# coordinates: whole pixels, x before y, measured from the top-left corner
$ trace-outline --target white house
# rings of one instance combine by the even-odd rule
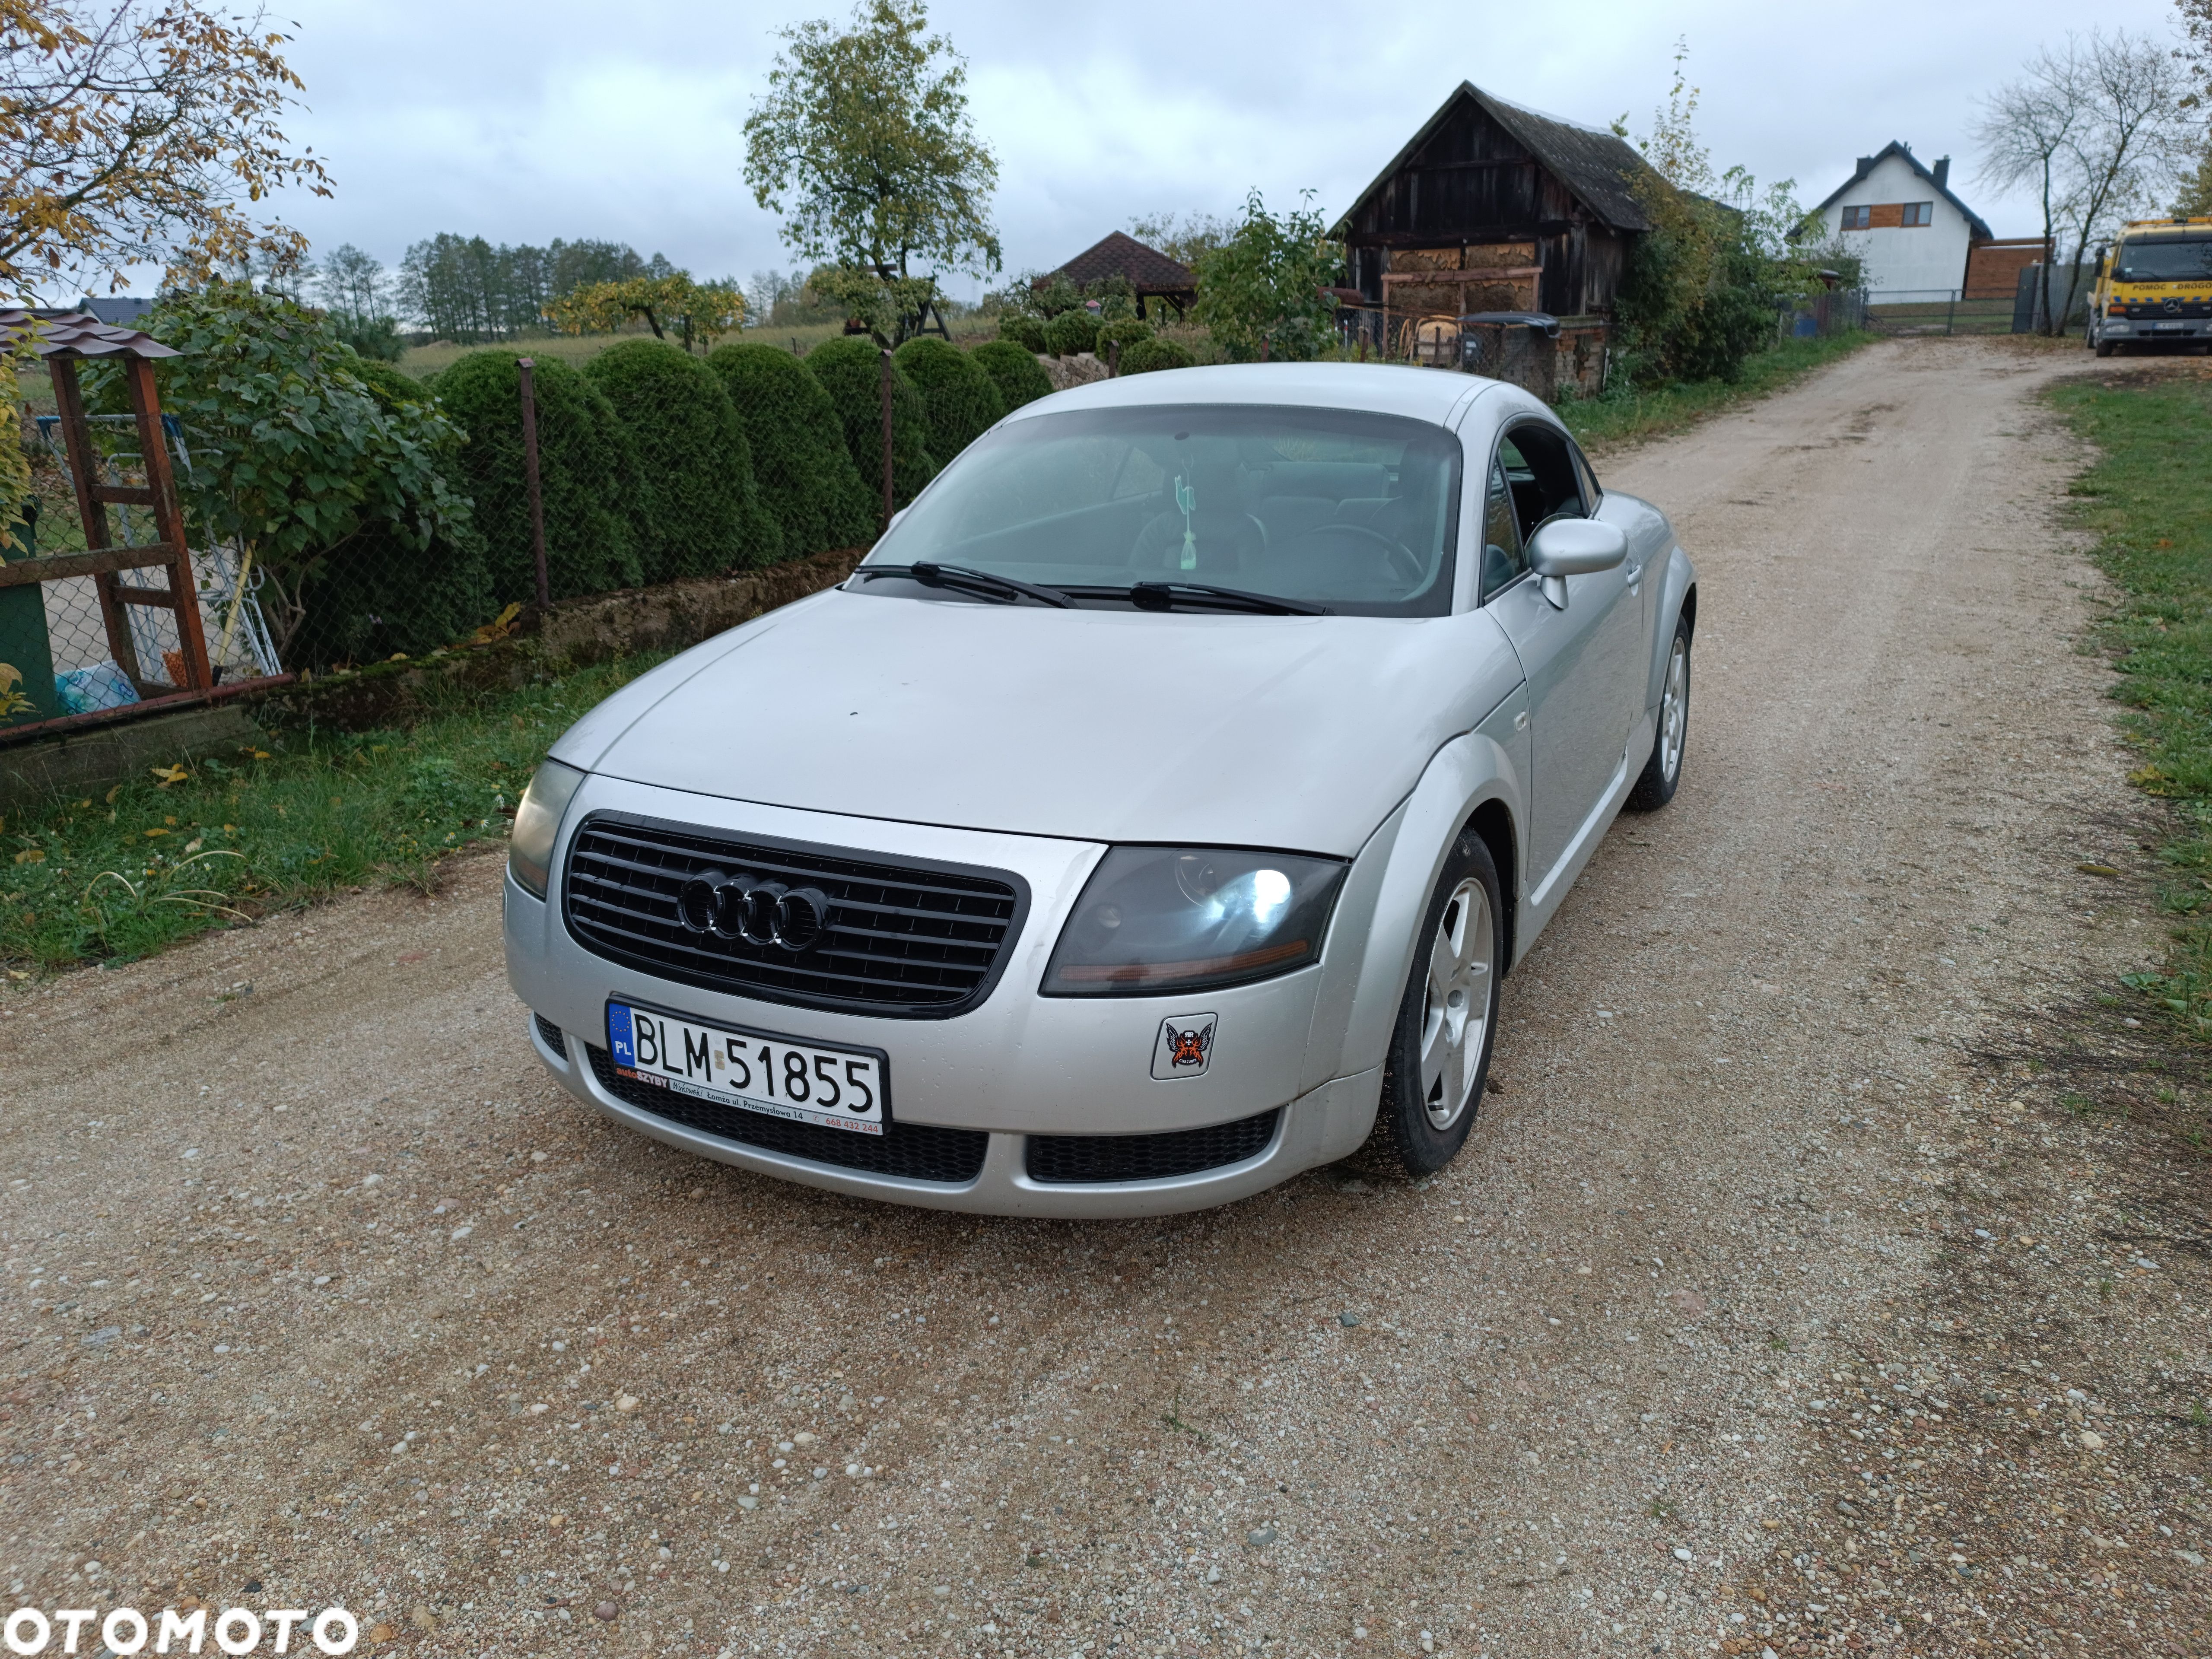
[[[1859,158],[1854,175],[1815,208],[1828,231],[1863,259],[1868,288],[1890,295],[1955,292],[1969,287],[1968,264],[1973,248],[1993,240],[1988,225],[1949,190],[1948,156],[1925,167],[1902,142],[1893,142],[1875,155]]]

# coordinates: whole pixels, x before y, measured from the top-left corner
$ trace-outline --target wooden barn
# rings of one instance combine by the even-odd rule
[[[1332,232],[1347,247],[1348,276],[1376,346],[1393,356],[1442,358],[1458,346],[1457,318],[1482,312],[1541,312],[1560,320],[1558,375],[1595,391],[1613,303],[1633,240],[1650,228],[1633,189],[1649,166],[1629,143],[1612,133],[1534,113],[1463,82],[1357,200]]]

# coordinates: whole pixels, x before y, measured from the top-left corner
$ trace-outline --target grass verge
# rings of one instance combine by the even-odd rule
[[[2160,378],[2078,381],[2052,388],[2050,400],[2098,457],[2071,488],[2077,522],[2097,537],[2094,556],[2120,592],[2104,631],[2121,678],[2112,695],[2130,709],[2124,724],[2145,761],[2130,781],[2170,804],[2167,838],[2157,852],[2168,873],[2160,898],[2176,922],[2164,972],[2130,975],[2129,983],[2170,1012],[2197,1038],[2212,1038],[2212,380],[2197,364],[2178,364]]]
[[[14,978],[42,969],[141,956],[198,933],[370,885],[434,886],[437,860],[467,846],[505,840],[510,811],[547,747],[574,719],[666,654],[651,653],[581,671],[488,701],[455,691],[451,706],[401,731],[350,732],[307,729],[272,738],[270,748],[161,769],[161,775],[0,822],[0,961]]]
[[[1555,405],[1556,412],[1587,449],[1663,435],[1776,392],[1880,337],[1869,332],[1850,332],[1826,337],[1788,340],[1746,360],[1741,376],[1734,382],[1715,380],[1673,386],[1652,391],[1620,390],[1598,398],[1566,399]]]

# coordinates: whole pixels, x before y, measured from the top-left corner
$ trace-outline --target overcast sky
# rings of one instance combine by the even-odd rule
[[[2036,230],[2031,206],[1976,186],[1970,131],[1978,100],[2014,74],[2036,46],[2081,27],[2082,8],[2060,0],[1869,0],[1844,8],[1706,0],[1663,6],[1607,0],[1571,4],[1418,3],[1370,9],[1327,0],[1140,8],[938,0],[931,16],[969,61],[974,118],[1002,167],[996,213],[1009,270],[1052,267],[1142,212],[1232,210],[1252,186],[1281,207],[1308,188],[1331,214],[1343,210],[1462,78],[1527,106],[1600,126],[1622,113],[1642,133],[1669,87],[1672,42],[1686,36],[1702,133],[1717,167],[1741,162],[1763,180],[1794,177],[1808,205],[1844,181],[1856,156],[1900,138],[1924,160],[1954,155],[1953,185],[2002,237]],[[442,230],[539,245],[558,236],[618,238],[707,277],[794,263],[742,181],[742,123],[789,21],[846,11],[818,0],[732,6],[698,0],[277,0],[298,21],[289,57],[308,88],[292,134],[328,157],[336,198],[280,198],[278,210],[325,251],[348,240],[395,264],[409,243]],[[2172,34],[2172,0],[2112,0],[2092,9],[2100,24]]]

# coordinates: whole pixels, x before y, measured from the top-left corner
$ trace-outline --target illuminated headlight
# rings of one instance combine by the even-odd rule
[[[560,823],[569,801],[584,780],[585,773],[549,759],[538,769],[525,793],[516,813],[510,842],[509,870],[520,886],[541,900],[546,896],[550,865]]]
[[[1291,971],[1316,961],[1346,866],[1336,860],[1250,850],[1126,846],[1111,848],[1092,875],[1057,945],[1042,988],[1044,994],[1058,996],[1149,995],[1243,983]]]

